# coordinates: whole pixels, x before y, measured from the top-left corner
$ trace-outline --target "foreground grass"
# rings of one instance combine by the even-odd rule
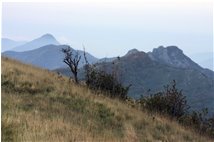
[[[41,142],[80,141],[125,141],[129,142],[144,141],[152,142],[159,141],[174,142],[176,141],[181,142],[185,141],[190,142],[198,142],[211,141],[211,140],[204,138],[185,128],[180,126],[175,122],[159,116],[153,116],[134,108],[119,100],[106,97],[101,94],[95,93],[83,85],[76,86],[66,78],[46,70],[39,69],[29,65],[22,64],[16,61],[2,57],[2,72],[1,76],[2,94],[2,141],[30,141]]]

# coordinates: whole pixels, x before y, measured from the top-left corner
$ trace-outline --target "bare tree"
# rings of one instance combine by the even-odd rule
[[[71,72],[73,73],[74,77],[76,83],[78,83],[78,76],[77,78],[78,70],[78,65],[81,58],[81,57],[77,51],[74,55],[73,52],[70,46],[66,47],[68,48],[63,48],[62,51],[63,52],[65,56],[63,60],[63,62],[67,64],[69,67]]]

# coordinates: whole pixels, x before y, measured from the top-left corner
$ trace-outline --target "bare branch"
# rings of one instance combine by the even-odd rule
[[[73,56],[73,52],[70,46],[66,47],[68,48],[63,48],[62,51],[63,52],[65,56],[63,60],[63,62],[69,66],[70,70],[74,76],[76,84],[77,82],[78,84],[77,72],[78,74],[78,68],[79,62],[81,58],[81,57],[78,52],[74,55]]]

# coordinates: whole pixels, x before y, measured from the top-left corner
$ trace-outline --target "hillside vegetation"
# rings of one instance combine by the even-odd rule
[[[41,142],[80,141],[120,141],[135,142],[139,141],[152,142],[158,141],[173,142],[192,142],[209,142],[210,140],[199,135],[187,128],[181,126],[174,121],[157,115],[152,115],[128,104],[117,99],[113,99],[106,97],[97,91],[98,92],[92,91],[84,85],[76,85],[67,78],[47,70],[43,70],[32,66],[23,64],[14,60],[2,57],[2,72],[1,76],[2,102],[2,141],[24,141]]]

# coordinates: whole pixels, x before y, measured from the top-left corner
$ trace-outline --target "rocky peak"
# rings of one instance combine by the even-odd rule
[[[140,52],[136,49],[132,49],[128,51],[126,55],[126,56],[129,55],[135,54]]]
[[[165,47],[163,46],[159,46],[158,48],[154,48],[152,52],[154,54],[159,55],[174,54],[183,54],[183,51],[176,46],[169,46]]]
[[[51,39],[56,40],[54,36],[48,33],[43,35],[39,38],[49,39],[50,40]]]
[[[189,58],[185,55],[184,56],[183,51],[176,46],[170,46],[166,47],[160,46],[157,48],[153,49],[153,51],[148,53],[151,59],[161,63],[176,67],[187,68],[198,68],[198,65],[196,64]]]

